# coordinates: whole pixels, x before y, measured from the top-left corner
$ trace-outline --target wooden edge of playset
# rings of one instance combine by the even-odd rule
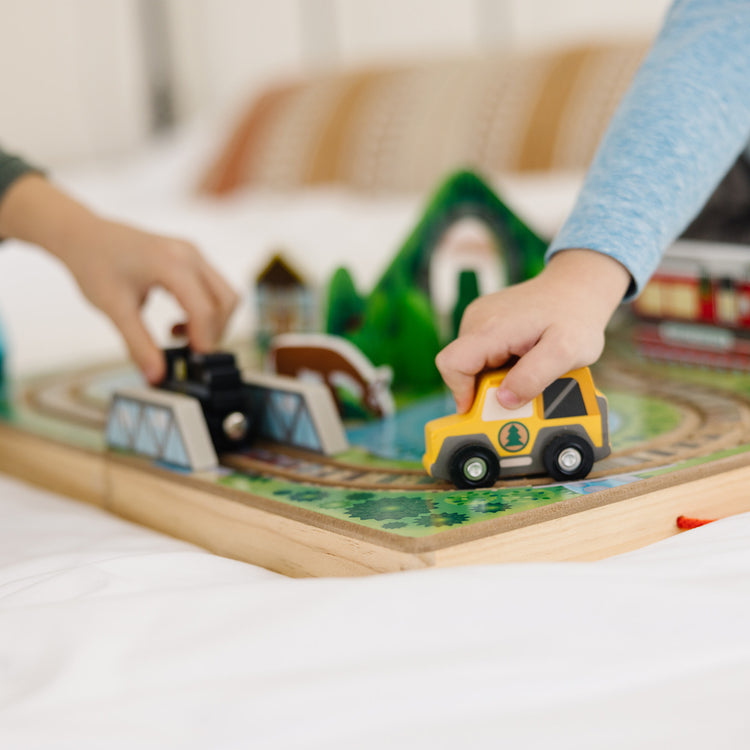
[[[70,446],[0,423],[0,470],[35,484],[93,504],[122,517],[208,549],[214,553],[252,563],[294,577],[360,575],[430,567],[517,561],[596,560],[638,548],[677,533],[676,516],[719,517],[750,510],[750,455],[742,454],[686,469],[626,486],[560,502],[515,516],[486,521],[424,539],[403,538],[216,485],[207,485],[196,478],[145,464],[143,459]]]
[[[217,554],[255,564],[292,577],[361,575],[430,566],[430,561],[364,541],[337,535],[318,527],[237,501],[239,493],[204,484],[166,469],[144,466],[142,460],[63,444],[8,425],[0,424],[0,471],[36,485],[94,505],[129,520],[202,547]]]

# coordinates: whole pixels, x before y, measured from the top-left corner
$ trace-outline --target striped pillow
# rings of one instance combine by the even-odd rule
[[[494,56],[461,61],[444,61],[397,68],[365,70],[316,76],[306,80],[269,88],[249,107],[206,174],[201,189],[217,196],[247,185],[286,188],[333,183],[374,191],[426,190],[448,172],[459,167],[474,167],[487,173],[559,169],[582,169],[588,164],[609,119],[646,49],[645,43],[579,47],[544,54]]]

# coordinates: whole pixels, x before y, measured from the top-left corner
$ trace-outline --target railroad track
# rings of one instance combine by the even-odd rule
[[[750,400],[732,392],[674,380],[666,380],[647,375],[620,360],[599,369],[598,380],[605,391],[609,389],[666,399],[681,411],[681,421],[675,429],[632,448],[614,451],[609,457],[596,463],[589,479],[670,465],[694,457],[707,455],[750,442]],[[222,464],[236,470],[278,477],[297,483],[367,490],[414,491],[418,490],[445,491],[453,489],[450,484],[430,477],[420,469],[396,468],[353,463],[293,449],[259,445],[246,452],[221,456]],[[106,402],[92,398],[86,389],[86,382],[97,374],[38,382],[25,390],[25,402],[37,412],[102,430],[106,422]],[[505,487],[551,484],[551,478],[542,476],[499,481],[498,486]]]
[[[750,442],[750,401],[734,393],[681,382],[677,395],[675,381],[657,380],[618,363],[617,367],[602,368],[600,380],[610,389],[665,398],[681,411],[682,418],[675,429],[632,448],[614,451],[609,457],[596,463],[590,479],[660,467]],[[453,485],[431,478],[419,469],[393,469],[360,465],[288,450],[281,453],[262,445],[243,454],[222,457],[223,464],[241,471],[269,474],[301,483],[369,490],[451,490]],[[554,481],[545,476],[499,481],[498,487],[550,485]]]

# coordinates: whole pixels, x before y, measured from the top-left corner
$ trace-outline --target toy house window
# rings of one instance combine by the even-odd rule
[[[572,378],[561,378],[550,385],[543,393],[544,419],[555,419],[582,416],[586,416],[586,410],[582,394],[578,382]]]

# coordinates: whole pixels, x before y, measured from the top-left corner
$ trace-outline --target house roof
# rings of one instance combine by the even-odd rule
[[[276,253],[256,278],[256,284],[260,286],[283,287],[304,287],[308,285],[303,278],[281,255]]]

